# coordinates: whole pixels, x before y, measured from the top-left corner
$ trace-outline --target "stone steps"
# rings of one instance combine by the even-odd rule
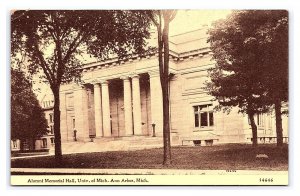
[[[62,143],[62,146],[63,154],[77,153],[90,152],[94,152],[115,151],[119,151],[134,150],[145,149],[161,147],[163,146],[163,142],[162,137],[140,136],[135,136],[133,137],[124,137],[116,139],[114,138],[96,138],[95,137],[94,142],[79,142],[81,141],[74,142]]]

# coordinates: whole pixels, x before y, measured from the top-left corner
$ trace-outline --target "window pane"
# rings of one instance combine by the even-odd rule
[[[43,147],[47,147],[47,139],[43,139],[42,141],[43,143]]]
[[[195,127],[199,127],[199,114],[196,113],[195,116]]]
[[[205,113],[201,113],[201,126],[208,126],[207,117],[207,112],[203,112]]]
[[[51,124],[53,121],[53,114],[49,114],[50,122]]]
[[[213,112],[210,112],[209,114],[209,118],[210,126],[213,126],[214,125]]]

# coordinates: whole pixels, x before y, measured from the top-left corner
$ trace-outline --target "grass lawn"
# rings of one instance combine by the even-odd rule
[[[132,151],[123,151],[105,152],[87,153],[63,155],[63,161],[62,168],[93,168],[102,169],[106,168],[115,169],[143,169],[147,168],[152,169],[159,169],[163,168],[178,169],[220,170],[224,170],[228,169],[233,170],[280,170],[284,171],[288,170],[288,146],[286,145],[281,149],[277,149],[275,144],[261,145],[256,149],[252,148],[251,145],[241,144],[229,144],[225,145],[221,145],[208,147],[194,146],[172,147],[172,165],[167,167],[162,165],[163,155],[163,148]],[[55,163],[54,156],[47,157],[40,157],[11,160],[11,168],[56,168]],[[267,159],[260,159],[256,158],[256,154],[266,154],[270,157]]]

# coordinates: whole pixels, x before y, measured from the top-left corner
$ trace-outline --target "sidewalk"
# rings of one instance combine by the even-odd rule
[[[288,175],[288,171],[266,171],[244,170],[237,170],[234,172],[228,172],[225,170],[196,170],[186,169],[188,170],[182,169],[93,169],[71,168],[72,169],[66,168],[61,169],[55,168],[11,168],[11,172],[20,173],[30,173],[31,175],[35,173],[40,175],[61,174],[69,175],[76,174],[82,174],[105,175],[122,175],[126,174],[135,175]]]

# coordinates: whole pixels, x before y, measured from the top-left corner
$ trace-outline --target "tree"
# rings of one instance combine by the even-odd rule
[[[21,150],[23,150],[23,141],[28,140],[33,141],[31,146],[34,150],[35,144],[35,140],[40,137],[44,135],[48,132],[47,127],[47,122],[45,118],[45,115],[32,89],[32,86],[30,82],[25,76],[25,75],[22,71],[15,69],[11,69],[11,139],[21,139]]]
[[[149,13],[150,18],[151,18],[157,29],[158,35],[158,54],[160,77],[162,91],[163,101],[163,134],[164,152],[164,156],[163,165],[171,165],[171,156],[170,133],[170,120],[169,97],[169,25],[175,17],[177,12],[174,10],[161,10],[163,11],[157,10],[159,11],[153,11]]]
[[[287,15],[286,11],[234,11],[227,19],[221,20],[215,23],[213,28],[208,31],[210,36],[208,40],[211,44],[211,48],[213,52],[213,58],[216,62],[216,67],[211,69],[209,74],[211,78],[211,82],[207,82],[206,90],[218,99],[221,107],[228,109],[234,106],[238,106],[241,112],[248,114],[251,124],[253,135],[253,145],[257,146],[257,127],[253,118],[254,114],[266,112],[275,104],[275,111],[279,111],[276,108],[276,101],[281,107],[281,101],[287,101],[288,80],[287,75]],[[277,142],[282,144],[281,110],[276,116]]]
[[[21,56],[26,56],[29,72],[32,74],[42,70],[46,80],[49,84],[54,96],[54,124],[55,146],[55,157],[58,164],[62,158],[60,124],[60,110],[59,106],[60,100],[59,93],[61,84],[80,80],[82,63],[80,56],[85,54],[89,54],[101,60],[111,57],[116,56],[123,59],[127,55],[144,54],[146,43],[145,39],[149,36],[149,28],[148,17],[145,16],[143,11],[100,11],[64,10],[56,11],[52,10],[46,11],[41,11],[33,10],[31,11],[17,11],[12,14],[11,21],[11,41],[12,59]]]
[[[277,11],[267,11],[259,17],[259,21],[263,24],[256,31],[256,35],[257,35],[255,44],[259,44],[258,50],[261,54],[262,58],[261,66],[262,72],[262,82],[264,86],[267,90],[267,95],[269,98],[270,103],[274,105],[275,111],[276,123],[277,145],[280,148],[283,144],[282,123],[282,119],[281,117],[283,113],[281,108],[282,106],[282,102],[288,102],[288,12],[284,10],[279,10]]]

